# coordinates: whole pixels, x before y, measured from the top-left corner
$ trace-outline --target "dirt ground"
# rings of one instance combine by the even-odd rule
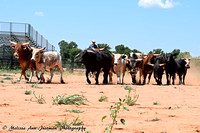
[[[15,83],[20,74],[5,73],[1,73],[0,80],[4,82],[0,84],[0,133],[5,132],[47,132],[47,130],[38,131],[41,125],[48,127],[57,121],[62,121],[67,120],[69,122],[78,117],[85,124],[81,125],[86,128],[83,132],[88,131],[92,133],[102,133],[106,127],[113,122],[109,117],[110,111],[110,106],[119,101],[119,98],[124,99],[128,92],[128,91],[124,89],[124,85],[116,85],[117,80],[116,75],[114,75],[113,84],[105,85],[102,84],[102,74],[100,77],[100,85],[94,85],[95,81],[91,77],[92,84],[90,85],[86,82],[86,78],[84,74],[75,72],[75,74],[65,74],[64,77],[66,84],[60,84],[60,75],[58,74],[54,75],[53,80],[51,84],[36,84],[34,87],[33,83],[27,83],[23,78],[20,83]],[[113,132],[116,133],[174,133],[183,133],[200,132],[200,73],[199,69],[190,68],[186,77],[186,85],[178,85],[178,77],[176,80],[176,85],[164,85],[160,86],[156,85],[153,76],[149,85],[131,85],[131,79],[129,74],[127,73],[125,77],[125,84],[135,88],[139,98],[135,106],[126,106],[129,110],[120,111],[117,117],[118,125],[114,125]],[[58,95],[68,95],[79,94],[85,96],[88,100],[87,105],[75,106],[77,105],[53,105],[52,98]],[[39,104],[33,94],[29,95],[23,94],[27,90],[35,91],[36,96],[40,94],[44,96],[46,103],[42,104]],[[77,109],[85,112],[82,113],[74,113],[66,112],[65,109]],[[83,131],[55,130],[48,130],[50,132],[81,132]],[[99,102],[98,100],[103,95],[108,97],[108,102]],[[9,130],[10,126],[26,128],[24,130]],[[12,79],[10,80],[5,80],[3,74],[9,74]],[[125,118],[125,126],[120,123],[120,118]],[[36,130],[26,130],[30,127],[36,127]],[[101,120],[104,115],[108,116],[103,122]],[[163,83],[166,84],[165,75],[163,77]],[[36,77],[33,77],[33,82],[37,82]],[[45,78],[50,76],[45,74]],[[134,97],[134,92],[130,94]],[[157,105],[152,104],[157,102]]]

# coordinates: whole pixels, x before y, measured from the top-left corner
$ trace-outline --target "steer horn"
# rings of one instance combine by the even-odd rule
[[[16,45],[18,44],[15,42],[13,42],[9,40],[10,43]]]
[[[95,52],[91,50],[87,50],[87,52],[92,53],[93,53]]]
[[[147,64],[147,65],[154,66],[154,64],[148,63]]]
[[[142,61],[144,59],[135,59],[135,61]]]
[[[152,54],[155,56],[160,56],[162,54]]]
[[[165,66],[165,64],[159,64],[159,66]]]
[[[23,46],[26,46],[30,44],[32,42],[30,41],[27,43],[23,43]]]

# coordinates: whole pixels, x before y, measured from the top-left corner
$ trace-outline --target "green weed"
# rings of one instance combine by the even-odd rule
[[[81,121],[77,116],[77,118],[72,120],[72,122],[68,123],[66,119],[65,120],[60,122],[61,121],[56,121],[53,125],[53,127],[61,129],[64,127],[66,128],[72,126],[76,126],[83,125],[83,121]]]
[[[10,77],[7,77],[3,78],[3,80],[12,80],[14,79]]]
[[[99,100],[99,102],[103,102],[103,101],[107,102],[108,101],[108,97],[106,96],[101,96]]]
[[[153,105],[158,105],[158,103],[159,102],[155,101],[154,100]]]
[[[134,91],[134,96],[132,97],[131,98],[130,94],[133,89],[132,87],[128,86],[127,87],[126,85],[125,90],[128,90],[128,95],[124,96],[126,97],[126,103],[128,106],[132,106],[135,105],[135,104],[137,101],[139,97],[140,96],[136,94],[136,88]]]
[[[72,95],[67,97],[61,96],[59,95],[55,97],[57,98],[53,98],[52,96],[53,102],[53,104],[57,104],[58,106],[58,104],[73,105],[71,104],[80,105],[88,105],[84,103],[84,101],[88,101],[85,97],[77,94]]]
[[[24,93],[24,94],[29,95],[30,95],[32,91],[30,90],[26,90]]]
[[[83,113],[85,111],[76,110],[78,109],[75,109],[71,110],[64,110],[67,112],[79,113]]]
[[[35,91],[33,91],[33,93],[39,104],[43,104],[46,103],[44,98],[42,94],[41,96],[40,93],[38,97],[35,95]]]
[[[110,112],[111,110],[110,116],[112,120],[112,123],[108,126],[110,127],[106,127],[104,131],[104,132],[109,133],[111,133],[114,125],[117,125],[117,116],[119,112],[119,111],[121,107],[124,111],[124,109],[128,111],[128,108],[125,107],[126,102],[125,104],[126,99],[121,100],[119,97],[119,102],[115,103],[115,104],[110,106]],[[122,117],[122,119],[120,119],[120,122],[124,125],[125,125],[125,121]],[[102,122],[106,117],[108,116],[103,116],[102,118]]]
[[[44,87],[40,87],[36,84],[32,84],[31,87],[34,88],[42,89]]]

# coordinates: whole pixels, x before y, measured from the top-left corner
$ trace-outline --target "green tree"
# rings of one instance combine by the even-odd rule
[[[142,52],[136,49],[133,49],[132,52],[135,53],[142,53]]]
[[[177,54],[177,56],[174,56],[175,60],[180,53],[180,49],[175,49],[171,52],[173,54]]]
[[[64,40],[63,40],[58,43],[58,44],[60,48],[60,52],[63,62],[66,61],[64,62],[69,62],[71,64],[70,66],[72,73],[73,71],[75,59],[75,57],[79,52],[80,54],[81,49],[79,49],[77,44],[76,43],[72,41],[69,43]]]
[[[127,47],[126,47],[122,44],[120,45],[115,46],[116,53],[123,54],[125,54],[129,55],[131,53],[131,49]]]
[[[178,56],[176,57],[179,58],[191,58],[192,56],[191,57],[190,52],[180,52]]]
[[[165,54],[163,50],[161,49],[152,49],[154,50],[149,52],[149,53],[154,54],[161,54],[161,56],[165,56]]]

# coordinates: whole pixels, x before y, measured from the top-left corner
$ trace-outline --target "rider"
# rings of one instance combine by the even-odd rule
[[[94,40],[90,41],[93,43],[88,47],[91,48],[96,51],[104,51],[105,49],[105,47],[100,49],[98,47],[95,43],[97,42]]]

